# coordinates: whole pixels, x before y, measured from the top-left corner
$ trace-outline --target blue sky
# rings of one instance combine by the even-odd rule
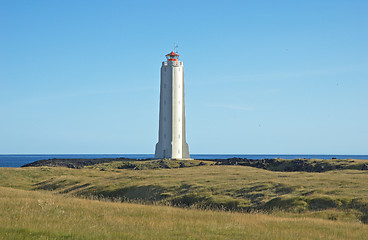
[[[296,154],[368,154],[368,1],[318,0],[302,1],[98,1],[0,0],[0,154],[17,153],[153,153],[157,141],[158,125],[160,66],[165,54],[172,50],[175,42],[179,44],[179,53],[185,67],[187,138],[191,153]]]

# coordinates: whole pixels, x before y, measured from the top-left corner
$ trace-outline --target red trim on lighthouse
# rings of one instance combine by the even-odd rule
[[[179,56],[179,55],[175,53],[172,51],[172,52],[166,55],[167,56]]]

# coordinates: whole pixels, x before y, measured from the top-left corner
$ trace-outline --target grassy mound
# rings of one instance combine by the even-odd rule
[[[176,160],[162,159],[158,160],[124,161],[115,161],[107,163],[97,164],[86,168],[96,168],[101,170],[112,169],[128,169],[139,170],[158,169],[162,169],[180,168],[200,166],[209,165],[214,165],[214,163],[210,161],[187,160]]]

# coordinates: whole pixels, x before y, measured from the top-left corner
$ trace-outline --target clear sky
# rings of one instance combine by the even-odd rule
[[[0,0],[0,154],[15,153],[153,153],[158,136],[159,88],[161,62],[165,60],[164,55],[173,50],[174,43],[178,41],[180,57],[185,66],[187,139],[191,153],[294,154],[368,154],[368,0],[254,1],[130,1],[118,0],[101,1]]]

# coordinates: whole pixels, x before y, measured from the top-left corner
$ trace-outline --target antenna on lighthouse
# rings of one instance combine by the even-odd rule
[[[174,52],[177,53],[179,52],[177,50],[178,46],[177,41],[174,45]]]

